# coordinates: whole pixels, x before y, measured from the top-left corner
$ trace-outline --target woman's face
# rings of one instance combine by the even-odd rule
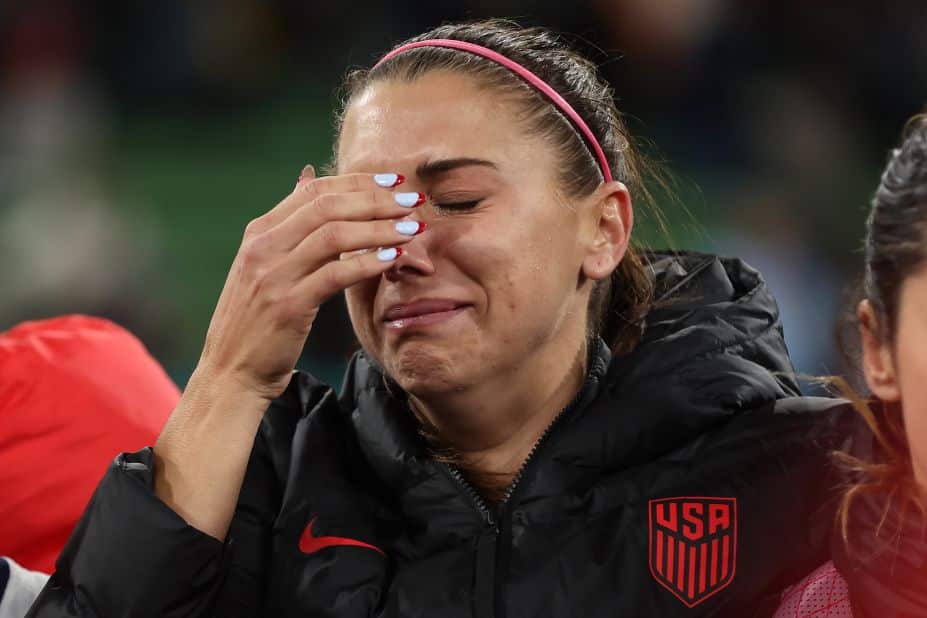
[[[398,190],[424,192],[430,199],[409,217],[426,221],[427,231],[403,247],[404,253],[389,272],[346,290],[349,313],[360,343],[404,389],[419,396],[464,389],[527,362],[543,363],[566,357],[572,362],[582,346],[591,281],[581,282],[581,274],[600,279],[613,269],[626,247],[626,234],[620,249],[601,259],[599,210],[613,208],[626,194],[617,198],[601,188],[584,199],[566,199],[557,189],[562,165],[550,144],[526,134],[515,118],[518,110],[466,76],[446,72],[430,72],[412,82],[388,81],[375,83],[355,98],[347,111],[339,140],[338,173],[399,173],[407,179]]]
[[[916,477],[922,486],[927,490],[927,267],[905,278],[900,290],[896,330],[892,339],[888,340],[880,336],[871,306],[865,301],[860,305],[859,314],[862,327],[865,375],[871,392],[885,402],[900,403]]]

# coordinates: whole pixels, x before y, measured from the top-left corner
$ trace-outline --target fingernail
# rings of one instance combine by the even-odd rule
[[[315,168],[310,164],[306,164],[300,173],[297,180],[297,184],[307,177],[315,178]]]
[[[408,208],[416,207],[422,204],[426,198],[425,194],[416,192],[403,192],[399,193],[394,193],[394,201],[401,206]]]
[[[395,224],[395,228],[398,233],[409,236],[413,236],[419,234],[425,230],[425,223],[417,221],[405,220],[404,221],[400,221]]]
[[[390,248],[382,249],[377,253],[377,257],[379,261],[383,262],[387,262],[392,261],[398,258],[402,253],[402,249],[399,247]]]
[[[405,177],[399,174],[391,173],[384,173],[382,174],[375,174],[373,177],[376,184],[381,187],[386,188],[391,188],[399,185],[403,183],[405,179]]]

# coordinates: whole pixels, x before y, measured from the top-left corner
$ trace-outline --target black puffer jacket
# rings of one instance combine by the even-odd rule
[[[583,389],[540,441],[504,504],[491,512],[453,469],[430,459],[403,401],[389,394],[376,367],[361,353],[351,361],[341,397],[306,374],[295,374],[288,391],[265,413],[228,539],[225,545],[188,526],[152,494],[151,451],[120,455],[106,476],[58,562],[58,569],[29,615],[35,618],[59,616],[217,616],[399,616],[482,617],[748,616],[769,614],[778,603],[778,591],[827,559],[827,541],[833,521],[829,451],[842,445],[853,417],[835,400],[798,398],[773,299],[757,273],[739,261],[691,254],[652,258],[663,303],[650,314],[644,339],[632,354],[614,358],[600,345]]]

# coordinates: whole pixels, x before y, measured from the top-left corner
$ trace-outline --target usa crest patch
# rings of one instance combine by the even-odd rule
[[[737,498],[721,497],[673,497],[649,501],[649,560],[651,572],[656,581],[671,592],[688,607],[694,607],[730,584],[736,571],[737,535]]]

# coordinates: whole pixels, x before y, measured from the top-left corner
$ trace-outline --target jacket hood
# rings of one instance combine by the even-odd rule
[[[611,375],[623,384],[663,380],[685,369],[695,381],[684,381],[686,386],[726,393],[721,405],[735,408],[749,406],[759,401],[800,394],[783,336],[777,304],[760,273],[739,259],[695,253],[649,253],[648,258],[655,286],[654,307],[646,317],[646,327],[641,343],[629,354],[615,361]],[[710,375],[696,370],[700,362],[709,359],[724,359],[731,375]]]
[[[607,391],[602,398],[627,410],[634,420],[623,424],[624,430],[633,427],[640,437],[651,436],[639,442],[640,457],[648,458],[672,449],[736,415],[800,393],[783,336],[777,304],[761,275],[741,260],[694,253],[656,253],[649,256],[655,283],[655,303],[646,320],[646,326],[641,342],[631,353],[612,359],[606,379]],[[660,443],[650,445],[657,436]]]

